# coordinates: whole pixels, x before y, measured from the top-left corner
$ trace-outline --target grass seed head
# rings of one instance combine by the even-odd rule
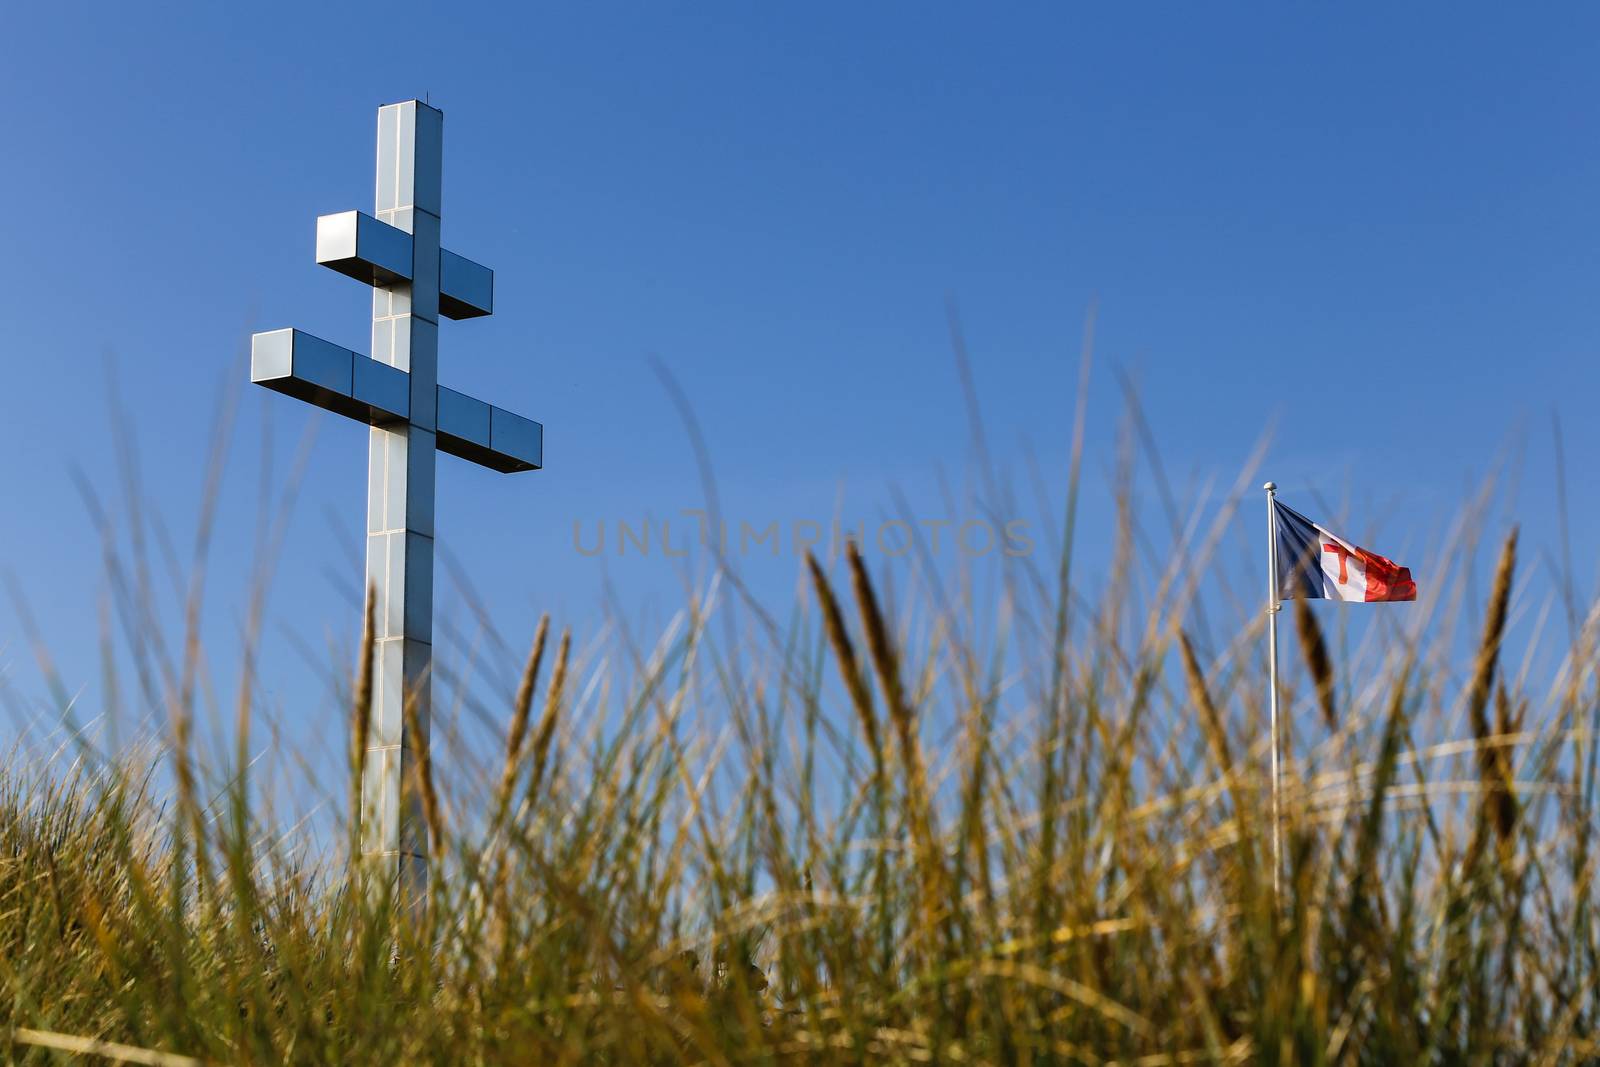
[[[506,748],[497,807],[502,810],[510,797],[520,765],[539,670],[544,652],[549,624],[549,615],[545,614],[540,618],[513,704],[513,712],[506,739]]]
[[[1320,625],[1306,598],[1296,596],[1293,600],[1296,622],[1296,631],[1303,658],[1313,681],[1319,706],[1327,729],[1331,732],[1337,732],[1338,724],[1335,708],[1336,686],[1332,664]]]

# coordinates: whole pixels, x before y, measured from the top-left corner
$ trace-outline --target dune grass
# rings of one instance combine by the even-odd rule
[[[351,780],[326,786],[350,835],[309,854],[252,788],[247,757],[206,766],[194,753],[193,635],[174,646],[159,744],[109,757],[85,744],[42,766],[15,755],[0,772],[0,1049],[8,1062],[46,1063],[77,1055],[134,1063],[921,1063],[1214,1064],[1580,1063],[1598,1058],[1600,938],[1593,917],[1597,613],[1580,623],[1547,680],[1511,675],[1501,654],[1513,608],[1516,536],[1505,541],[1476,642],[1464,662],[1451,628],[1407,616],[1357,657],[1329,645],[1316,612],[1297,610],[1287,658],[1283,888],[1273,893],[1260,615],[1219,636],[1198,616],[1192,572],[1146,565],[1129,507],[1093,604],[1072,575],[1069,537],[1050,566],[1007,569],[991,616],[981,617],[969,587],[886,594],[894,564],[806,559],[794,618],[713,639],[713,620],[737,598],[726,582],[694,599],[652,650],[588,656],[543,619],[503,716],[506,737],[494,763],[451,777],[460,760],[421,760],[415,778],[433,848],[427,901],[396,899],[379,873],[350,861],[371,655],[351,667]],[[1173,524],[1188,561],[1213,559],[1227,516],[1208,531]],[[1438,602],[1416,608],[1470,619],[1473,606]]]

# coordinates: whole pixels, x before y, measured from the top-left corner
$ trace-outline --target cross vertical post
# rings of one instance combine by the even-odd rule
[[[413,780],[415,759],[430,730],[439,272],[442,177],[442,112],[413,100],[383,107],[378,111],[376,219],[412,235],[411,279],[373,287],[372,358],[409,374],[409,420],[370,427],[366,579],[375,596],[373,695],[362,791],[363,860],[372,869],[399,880],[403,893],[426,886],[428,838]]]
[[[436,453],[442,451],[503,473],[538,470],[544,461],[541,424],[438,384],[439,318],[468,319],[493,313],[493,271],[441,247],[443,112],[413,99],[378,109],[375,216],[352,210],[317,218],[316,262],[373,287],[370,358],[292,328],[252,336],[251,381],[369,425],[365,582],[374,594],[374,680],[360,797],[361,863],[378,888],[396,887],[401,901],[418,902],[426,892],[430,842],[415,779],[418,756],[430,740]]]

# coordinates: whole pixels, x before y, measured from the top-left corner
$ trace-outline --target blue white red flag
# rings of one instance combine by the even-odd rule
[[[1417,590],[1409,569],[1351,543],[1273,499],[1277,547],[1277,578],[1280,599],[1319,598],[1356,602],[1415,601]]]

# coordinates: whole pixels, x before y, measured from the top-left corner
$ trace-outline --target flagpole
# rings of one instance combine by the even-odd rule
[[[1267,495],[1269,595],[1268,602],[1269,690],[1271,763],[1272,845],[1274,899],[1280,895],[1281,848],[1279,702],[1277,674],[1278,668],[1277,637],[1277,624],[1280,607],[1277,558],[1277,541],[1275,499],[1275,482],[1267,481],[1263,487]]]

